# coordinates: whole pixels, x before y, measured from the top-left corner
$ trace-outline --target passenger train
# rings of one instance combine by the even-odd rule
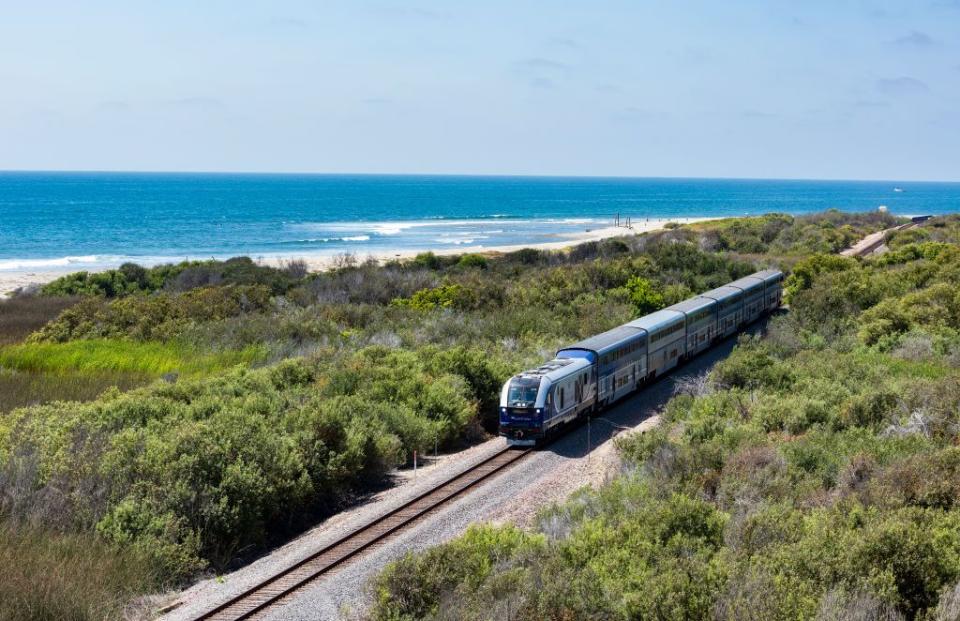
[[[737,332],[756,319],[781,305],[784,274],[778,270],[764,270],[627,323],[559,350],[553,360],[512,377],[503,387],[500,400],[499,422],[500,434],[516,445],[534,445],[561,425],[607,406],[710,347],[718,341]]]

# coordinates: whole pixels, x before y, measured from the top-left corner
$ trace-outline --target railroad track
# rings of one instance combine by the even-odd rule
[[[900,231],[909,229],[917,226],[919,222],[914,221],[883,231],[875,241],[863,247],[851,252],[848,256],[857,257],[864,257],[872,253],[885,243],[886,239],[886,233],[894,231]]]
[[[197,620],[235,621],[255,618],[290,595],[379,542],[392,536],[468,490],[531,453],[532,449],[507,447],[478,463],[336,541],[251,587],[214,608],[193,618]]]

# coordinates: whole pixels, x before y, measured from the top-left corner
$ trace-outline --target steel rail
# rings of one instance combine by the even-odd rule
[[[521,449],[506,447],[480,462],[451,477],[315,552],[262,580],[222,603],[194,617],[195,621],[237,621],[250,618],[275,604],[319,577],[427,515],[530,453],[532,448]]]

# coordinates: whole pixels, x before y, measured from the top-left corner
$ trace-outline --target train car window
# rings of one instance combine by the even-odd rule
[[[560,390],[559,405],[560,409],[563,409],[565,400],[564,398],[565,394],[564,389],[562,386]]]

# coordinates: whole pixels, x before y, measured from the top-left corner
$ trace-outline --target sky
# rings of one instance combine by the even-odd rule
[[[290,0],[116,1],[0,0],[0,170],[99,170],[477,174],[939,180],[960,180],[960,0],[775,0],[551,1],[505,0],[426,2]]]

